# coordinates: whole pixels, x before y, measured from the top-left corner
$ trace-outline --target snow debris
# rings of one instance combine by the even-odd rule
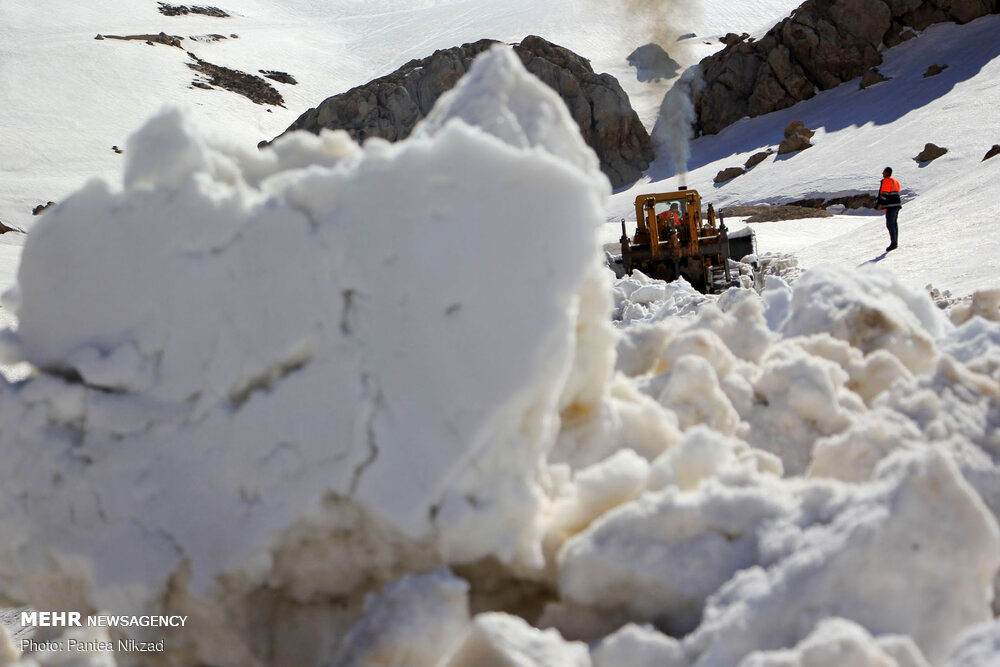
[[[477,615],[473,621],[473,628],[447,665],[451,667],[462,667],[476,665],[494,665],[498,667],[591,667],[591,662],[587,646],[580,642],[566,642],[554,628],[542,631],[532,627],[522,619],[502,613],[485,613]]]
[[[591,656],[595,667],[616,667],[627,664],[636,667],[687,667],[689,663],[679,642],[675,639],[659,632],[649,626],[640,626],[633,623],[623,627],[613,634],[606,637],[593,649]]]
[[[911,371],[922,372],[931,367],[936,359],[935,339],[943,335],[948,323],[926,294],[906,289],[887,271],[867,266],[855,271],[824,265],[804,274],[796,283],[790,317],[782,326],[784,336],[804,335],[825,332],[846,341],[866,354],[879,349],[890,351]]]
[[[830,618],[820,622],[814,631],[799,643],[795,648],[751,653],[739,663],[739,667],[839,667],[846,665],[859,667],[930,667],[912,644],[898,642],[891,638],[888,643],[891,648],[882,645],[881,641],[875,639],[862,627],[853,622],[838,618]]]
[[[873,634],[909,634],[932,663],[942,660],[954,635],[965,627],[991,618],[992,580],[1000,564],[1000,531],[994,518],[948,457],[931,449],[922,455],[895,456],[880,466],[872,483],[852,489],[823,485],[806,487],[797,521],[776,523],[760,541],[762,567],[744,568],[708,599],[702,624],[685,642],[690,653],[698,655],[696,665],[735,664],[750,651],[793,646],[823,617],[840,616],[860,624]],[[929,606],[923,602],[932,599],[941,603]]]
[[[433,667],[442,663],[458,646],[469,629],[470,621],[468,609],[468,583],[455,577],[444,569],[423,575],[407,575],[389,585],[377,596],[369,596],[365,603],[364,614],[358,622],[344,637],[337,657],[332,664],[339,667],[368,664],[402,665]]]

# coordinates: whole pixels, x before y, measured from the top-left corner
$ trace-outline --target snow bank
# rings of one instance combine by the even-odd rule
[[[179,110],[168,110],[153,118],[130,142],[122,192],[93,181],[39,223],[26,244],[16,295],[19,330],[5,339],[6,352],[47,372],[39,380],[3,388],[1,448],[5,457],[0,517],[27,563],[38,549],[77,555],[92,563],[94,581],[102,591],[161,583],[182,560],[190,564],[194,585],[201,590],[217,575],[237,568],[266,569],[274,537],[333,494],[361,503],[414,540],[432,540],[449,561],[471,560],[488,555],[529,564],[540,562],[539,468],[554,439],[560,402],[586,402],[593,383],[613,362],[607,297],[598,289],[596,232],[608,183],[586,169],[597,165],[555,93],[535,81],[506,48],[485,55],[421,131],[398,145],[374,140],[359,149],[342,134],[292,138],[253,155],[205,140]],[[577,329],[587,329],[585,356],[605,359],[570,385]],[[472,112],[463,102],[495,94],[494,80],[504,81],[512,93]]]

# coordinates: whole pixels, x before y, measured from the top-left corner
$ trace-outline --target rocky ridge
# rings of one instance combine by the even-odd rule
[[[654,155],[649,135],[632,108],[627,95],[613,76],[594,72],[588,60],[563,47],[536,36],[529,36],[512,47],[527,69],[559,94],[579,127],[586,142],[598,155],[602,169],[615,188],[634,182],[648,166]],[[356,140],[362,141],[370,137],[379,137],[392,141],[404,139],[430,110],[441,94],[452,88],[471,65],[476,56],[498,43],[488,38],[475,42],[437,51],[427,58],[410,61],[392,73],[329,98],[300,116],[286,131],[305,130],[316,133],[323,129],[344,129]]]
[[[714,134],[745,116],[753,117],[789,107],[816,94],[863,75],[882,62],[880,48],[893,46],[915,36],[914,30],[921,30],[933,24],[948,21],[964,23],[1000,10],[997,0],[807,0],[757,42],[753,38],[730,40],[723,50],[702,60],[700,66],[706,84],[695,100],[697,116],[696,128],[699,133]]]

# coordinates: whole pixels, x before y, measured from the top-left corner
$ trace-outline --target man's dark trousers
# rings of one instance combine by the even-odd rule
[[[898,231],[897,220],[899,211],[899,207],[886,208],[886,226],[890,236],[890,246],[894,248],[897,244]]]

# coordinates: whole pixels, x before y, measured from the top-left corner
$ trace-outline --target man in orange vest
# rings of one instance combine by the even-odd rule
[[[657,219],[660,224],[661,228],[665,226],[667,228],[673,227],[676,228],[680,226],[679,207],[677,203],[673,203],[669,209],[657,215]]]
[[[897,248],[898,231],[897,220],[899,211],[901,207],[900,186],[898,180],[892,178],[892,167],[887,167],[883,170],[881,183],[875,207],[885,211],[886,219],[886,225],[890,238],[890,244],[886,249],[886,253]]]

